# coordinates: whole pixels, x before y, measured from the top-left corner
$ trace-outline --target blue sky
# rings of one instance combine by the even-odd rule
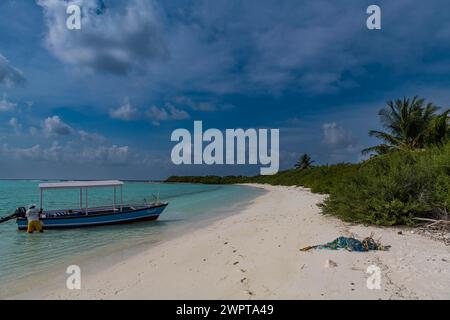
[[[318,163],[355,162],[361,159],[360,150],[377,142],[367,136],[367,130],[378,128],[377,111],[391,98],[419,95],[443,107],[448,107],[450,72],[450,4],[444,0],[367,1],[363,0],[259,1],[208,0],[202,1],[102,0],[4,0],[0,5],[0,178],[97,178],[160,179],[172,174],[257,174],[260,166],[173,166],[170,161],[170,133],[177,128],[192,129],[194,120],[202,120],[205,128],[280,128],[280,157],[282,168],[290,168],[301,153],[308,152]],[[68,30],[65,26],[67,16],[65,10],[69,3],[80,4],[83,11],[82,30]],[[366,7],[375,3],[382,8],[382,30],[366,29]]]

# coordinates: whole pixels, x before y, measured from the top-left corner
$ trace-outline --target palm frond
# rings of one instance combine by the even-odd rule
[[[373,153],[380,155],[385,154],[391,152],[394,148],[391,146],[385,144],[381,144],[381,145],[374,146],[363,149],[361,152],[363,155],[367,155]]]
[[[423,148],[428,144],[440,141],[444,137],[448,135],[448,111],[445,115],[437,116],[438,107],[431,103],[425,103],[425,99],[415,96],[412,98],[403,97],[403,99],[392,100],[387,102],[385,107],[378,112],[382,126],[386,129],[385,132],[374,130],[369,131],[369,135],[377,138],[383,141],[383,143],[378,151],[384,152],[388,146],[391,149],[406,149]],[[369,151],[377,151],[370,148]]]
[[[401,143],[401,139],[390,134],[380,131],[374,130],[370,130],[369,132],[369,136],[375,137],[386,142],[391,145],[397,145]]]

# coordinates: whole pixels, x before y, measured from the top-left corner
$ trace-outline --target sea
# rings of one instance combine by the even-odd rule
[[[0,224],[0,298],[5,298],[21,294],[52,278],[56,272],[61,273],[65,266],[83,263],[105,257],[103,261],[118,262],[107,257],[120,257],[124,259],[142,249],[152,246],[213,222],[220,218],[240,211],[253,199],[265,192],[260,189],[246,186],[226,185],[175,184],[148,182],[125,182],[123,189],[123,203],[138,203],[149,202],[156,198],[167,201],[169,205],[157,221],[143,222],[121,225],[59,230],[48,230],[43,233],[28,234],[18,230],[15,220]],[[16,207],[27,206],[31,204],[39,204],[39,180],[0,180],[0,217],[13,213]],[[71,208],[79,208],[79,190],[74,189],[44,191],[44,210]],[[113,205],[113,188],[99,188],[89,190],[89,206]]]

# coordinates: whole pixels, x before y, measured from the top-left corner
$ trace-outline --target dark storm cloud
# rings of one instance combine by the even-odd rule
[[[211,1],[177,1],[173,2],[146,0],[116,1],[104,1],[100,14],[93,14],[92,10],[99,7],[98,0],[79,0],[85,13],[82,22],[82,31],[69,31],[65,26],[64,2],[38,0],[44,10],[48,29],[45,38],[48,49],[62,61],[72,65],[96,71],[123,75],[133,71],[147,75],[146,82],[155,90],[197,90],[218,93],[231,93],[264,90],[274,92],[289,90],[301,90],[309,94],[321,94],[334,93],[344,89],[357,88],[359,78],[366,76],[373,65],[381,65],[395,72],[409,72],[408,67],[412,64],[429,72],[442,70],[440,65],[444,57],[438,54],[450,46],[443,40],[450,32],[450,24],[444,16],[446,0],[435,0],[433,5],[417,0],[381,1],[383,30],[372,32],[366,29],[366,8],[372,1],[350,0],[345,2],[324,0],[308,1],[252,1],[219,0]],[[434,53],[428,46],[433,42]]]
[[[38,4],[43,7],[48,30],[45,39],[48,49],[57,57],[66,63],[95,71],[123,75],[128,73],[134,69],[144,68],[147,61],[162,61],[167,59],[168,52],[160,31],[160,24],[158,18],[158,13],[152,1],[136,0],[123,3],[123,7],[112,10],[107,9],[106,5],[95,0],[71,1],[70,3],[80,4],[82,11],[81,30],[69,30],[66,26],[67,16],[65,12],[68,2],[60,1],[54,1],[38,0]]]

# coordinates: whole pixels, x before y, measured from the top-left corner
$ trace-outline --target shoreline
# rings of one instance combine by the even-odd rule
[[[262,188],[268,192],[257,197],[239,211],[204,226],[155,245],[93,273],[82,273],[82,289],[71,291],[65,288],[65,280],[40,288],[11,298],[28,299],[346,299],[450,299],[450,247],[438,242],[413,233],[407,228],[385,228],[350,224],[329,216],[323,216],[317,206],[326,196],[311,193],[305,188],[246,184],[244,185]],[[340,236],[354,236],[359,239],[369,236],[372,232],[385,245],[392,245],[391,251],[357,252],[320,250],[300,252],[301,247],[329,242]],[[365,284],[369,275],[365,272],[370,265],[375,265],[381,269],[381,290],[369,290]],[[327,259],[337,263],[335,267],[325,266]]]
[[[245,209],[257,197],[265,193],[264,189],[257,186],[241,185],[241,187],[245,187],[251,189],[257,189],[262,191],[245,199],[241,199],[226,207],[220,206],[213,209],[213,213],[206,211],[199,216],[191,217],[184,222],[165,230],[157,240],[151,239],[142,239],[132,244],[123,243],[110,247],[105,248],[102,252],[92,250],[87,254],[77,255],[66,261],[59,262],[43,272],[28,274],[14,280],[3,283],[7,289],[0,292],[0,300],[5,299],[34,299],[35,296],[39,296],[39,291],[49,291],[61,289],[60,283],[64,284],[68,276],[65,272],[68,265],[79,265],[83,270],[83,274],[93,275],[97,274],[106,268],[137,255],[151,248],[198,229],[203,228],[219,220],[232,215]],[[152,224],[163,223],[168,223],[165,219],[154,222]]]

